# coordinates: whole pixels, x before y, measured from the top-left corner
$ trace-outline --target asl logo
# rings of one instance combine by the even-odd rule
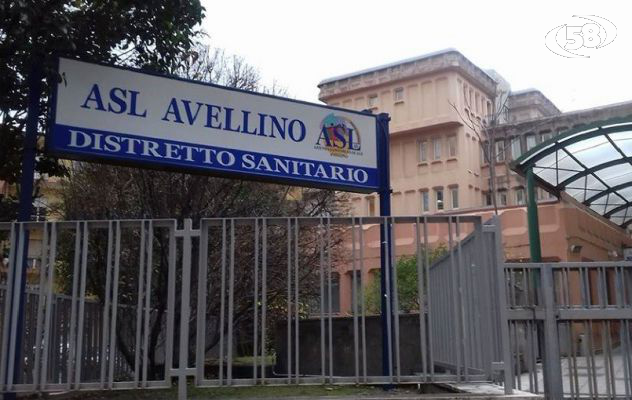
[[[575,15],[572,18],[579,18],[584,25],[574,25],[562,24],[550,30],[545,37],[545,46],[552,52],[557,55],[568,58],[590,58],[589,54],[596,50],[604,47],[613,42],[617,35],[617,28],[612,22],[605,18],[594,15],[583,16]]]
[[[328,151],[332,156],[347,157],[351,154],[362,155],[361,148],[361,141],[359,131],[353,122],[349,119],[345,117],[335,115],[332,113],[325,117],[321,123],[319,136],[315,146],[316,149],[323,149]]]

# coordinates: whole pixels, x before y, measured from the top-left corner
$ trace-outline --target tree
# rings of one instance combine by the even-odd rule
[[[495,97],[492,100],[492,104],[491,113],[481,120],[480,118],[475,118],[472,113],[466,111],[464,117],[456,104],[450,102],[450,104],[464,124],[476,135],[483,155],[484,160],[488,166],[490,175],[489,184],[489,189],[495,214],[498,215],[497,196],[496,166],[497,154],[495,150],[496,137],[495,133],[498,126],[505,121],[508,112],[507,103],[509,96],[509,89],[499,86],[496,89]],[[473,109],[467,98],[465,98],[466,105],[470,110]]]
[[[48,93],[59,78],[55,70],[56,56],[78,57],[89,60],[137,67],[155,71],[167,71],[176,67],[191,48],[204,14],[204,10],[199,1],[157,0],[136,1],[132,0],[107,1],[103,0],[22,0],[0,2],[0,111],[0,180],[16,185],[21,175],[21,160],[28,96],[28,81],[33,72],[33,65],[41,66],[42,74],[34,79],[42,79],[43,87],[39,109],[39,120],[38,133],[43,134],[47,128]],[[43,140],[38,140],[36,171],[53,176],[63,176],[67,170],[55,159],[43,153]],[[0,219],[14,219],[15,214],[1,214]]]
[[[66,219],[105,219],[174,218],[180,221],[189,217],[196,222],[202,217],[311,216],[336,215],[343,211],[338,194],[331,190],[304,189],[293,199],[290,187],[254,182],[179,173],[164,172],[76,162],[71,167],[60,192],[62,203],[59,212]],[[262,86],[256,69],[239,57],[226,55],[223,51],[204,46],[195,46],[182,60],[175,72],[184,77],[212,82],[218,82],[240,89],[266,91],[274,91]],[[152,317],[149,349],[150,377],[157,378],[162,370],[160,350],[167,306],[168,239],[166,232],[156,230],[154,238],[154,255],[152,294]],[[249,325],[254,303],[252,296],[253,276],[251,267],[254,251],[251,227],[237,227],[235,233],[237,238],[245,238],[236,241],[235,278],[235,332],[253,332]],[[287,256],[284,245],[275,245],[268,248],[268,326],[272,327],[276,318],[283,318],[288,314],[285,301]],[[305,230],[300,231],[299,280],[302,303],[308,302],[310,296],[318,293],[317,263],[319,259],[318,230]],[[127,256],[121,266],[119,296],[132,306],[137,289],[138,261],[138,232],[128,232],[121,252]],[[97,267],[105,265],[107,236],[91,233],[91,255],[87,291],[100,301],[104,302],[105,268]],[[220,315],[220,294],[221,243],[217,240],[209,240],[209,295],[207,299],[207,318],[211,319]],[[134,313],[125,313],[117,334],[117,348],[132,367],[134,362],[133,337]],[[56,276],[60,277],[60,286],[67,292],[72,281],[72,244],[64,252]],[[288,243],[287,230],[282,227],[271,227],[268,231],[268,243]],[[218,324],[208,324],[207,350],[213,348],[218,342],[221,332]],[[342,234],[334,234],[334,249],[342,239]],[[196,304],[196,291],[192,289],[192,304]],[[212,234],[222,234],[215,229]],[[190,314],[195,317],[195,307]],[[191,357],[195,348],[190,347]]]
[[[396,262],[395,269],[397,275],[398,301],[400,311],[407,313],[419,311],[418,279],[417,266],[417,255],[411,256],[403,256]],[[381,305],[380,298],[380,274],[378,273],[371,282],[366,290],[365,301],[367,312],[376,314],[380,312]],[[434,248],[429,250],[428,259],[430,265],[448,253],[448,249],[443,242]],[[422,249],[422,264],[425,263],[425,254]]]

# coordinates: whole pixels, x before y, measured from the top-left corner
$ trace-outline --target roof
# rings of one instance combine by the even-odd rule
[[[457,54],[465,59],[469,62],[466,57],[462,55],[459,51],[453,48],[449,48],[437,51],[410,58],[405,59],[357,71],[345,74],[324,79],[318,83],[317,87],[330,83],[363,75],[405,64],[412,63],[452,53]],[[488,77],[495,82],[496,81],[489,73],[470,62],[475,67],[485,74]]]
[[[512,169],[524,176],[531,167],[538,183],[557,194],[564,192],[612,222],[625,228],[632,223],[632,115],[622,118],[615,118],[572,129],[541,144],[525,154],[512,164]]]

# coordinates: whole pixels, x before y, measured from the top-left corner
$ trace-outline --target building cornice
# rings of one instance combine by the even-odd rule
[[[517,133],[521,134],[541,132],[557,132],[564,131],[579,126],[601,120],[606,120],[618,117],[624,117],[632,115],[632,101],[629,101],[591,108],[567,112],[552,116],[539,118],[534,119],[518,123],[508,123],[500,125],[496,128],[496,132],[502,133],[506,135],[511,135]]]
[[[349,94],[375,87],[394,83],[416,77],[446,71],[458,71],[464,75],[482,90],[492,97],[495,93],[497,82],[483,70],[475,65],[459,52],[453,49],[448,49],[441,51],[364,70],[323,80],[318,85],[320,90],[319,99],[324,102],[333,97]]]

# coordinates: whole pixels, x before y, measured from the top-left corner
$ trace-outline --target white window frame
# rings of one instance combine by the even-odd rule
[[[451,199],[451,203],[452,209],[458,209],[459,207],[459,192],[458,187],[453,187],[451,188],[450,189]]]
[[[421,212],[424,213],[428,213],[430,210],[430,206],[429,191],[425,190],[421,192]]]
[[[501,139],[500,140],[496,140],[494,144],[494,153],[495,157],[494,157],[496,162],[504,162],[506,158],[505,153],[505,141]]]
[[[547,132],[540,135],[541,143],[543,143],[548,140],[550,140],[553,136],[552,132]]]
[[[525,205],[526,203],[525,195],[526,195],[525,189],[520,187],[515,189],[516,200],[516,204],[519,205]],[[521,197],[522,199],[519,198]]]
[[[441,139],[440,137],[436,137],[432,139],[433,151],[433,160],[439,160],[442,158]]]
[[[436,189],[434,190],[435,194],[435,201],[436,211],[440,211],[445,209],[445,198],[443,189]],[[441,197],[441,200],[438,198]]]
[[[399,88],[395,88],[393,92],[393,99],[395,103],[400,103],[404,102],[404,88],[402,87],[397,87]]]
[[[500,206],[505,206],[508,204],[507,201],[507,194],[505,190],[498,192],[498,202]]]
[[[517,159],[522,155],[522,150],[520,137],[516,136],[511,139],[511,151],[512,159],[516,160]]]
[[[448,155],[450,158],[457,157],[458,153],[458,145],[457,136],[455,135],[450,135],[446,138],[448,138],[447,143],[448,141]]]
[[[418,143],[418,162],[427,162],[428,160],[428,141],[426,140],[419,140]]]
[[[367,100],[367,104],[368,108],[372,109],[373,108],[377,108],[378,106],[378,95],[376,94],[372,95],[369,95]]]
[[[375,197],[367,197],[367,215],[370,216],[375,216],[376,210],[376,202]]]
[[[526,150],[529,151],[535,147],[537,146],[536,136],[533,134],[530,134],[526,135]]]

